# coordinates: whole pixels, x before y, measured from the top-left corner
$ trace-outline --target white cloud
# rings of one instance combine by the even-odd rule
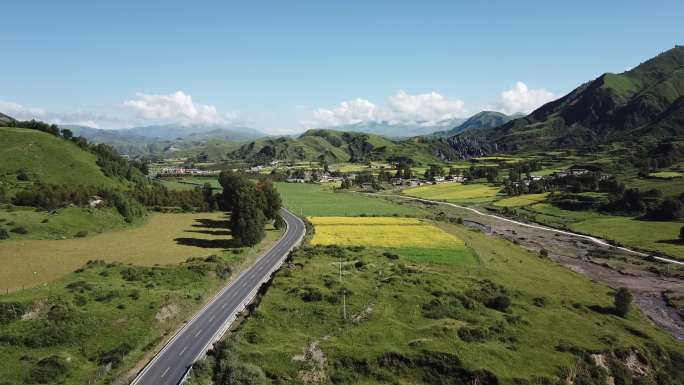
[[[431,124],[437,124],[441,121],[466,116],[467,112],[464,102],[459,99],[448,99],[438,93],[434,92],[422,94],[412,95],[400,90],[397,94],[389,97],[388,101],[388,105],[390,112],[390,116],[387,120],[400,123],[411,122]]]
[[[312,123],[322,126],[333,126],[358,123],[376,120],[377,108],[374,104],[367,100],[358,98],[354,100],[341,102],[339,107],[331,109],[318,108],[312,111]]]
[[[354,100],[340,102],[340,106],[333,108],[318,108],[311,111],[311,118],[300,122],[304,127],[322,127],[361,123],[385,121],[394,124],[438,125],[445,120],[467,116],[468,112],[463,101],[459,99],[449,99],[436,92],[414,95],[401,90],[389,97],[385,105],[379,106],[365,99],[358,98]]]
[[[223,115],[219,114],[215,106],[202,104],[194,102],[191,95],[185,93],[180,90],[168,95],[153,95],[140,93],[136,93],[137,99],[124,101],[124,106],[126,106],[140,118],[156,122],[190,124],[214,124],[225,123],[236,118],[234,114],[230,115]]]
[[[542,88],[538,89],[529,89],[527,85],[521,81],[517,81],[514,87],[508,90],[501,92],[500,96],[500,100],[496,108],[500,111],[508,114],[512,114],[518,112],[528,113],[541,106],[542,105],[555,99],[555,95],[553,93]]]
[[[19,120],[29,120],[34,119],[56,124],[70,124],[79,125],[97,128],[104,126],[121,124],[120,120],[109,115],[93,112],[78,111],[66,112],[60,112],[50,111],[42,108],[23,105],[12,101],[6,101],[0,100],[0,112]]]

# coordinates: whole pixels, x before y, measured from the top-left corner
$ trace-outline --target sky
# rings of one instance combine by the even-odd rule
[[[158,124],[245,125],[273,134],[296,133],[308,128],[380,121],[405,124],[439,125],[450,119],[467,117],[485,109],[508,113],[527,112],[606,72],[622,72],[684,41],[684,1],[431,1],[50,1],[6,1],[2,7],[0,83],[0,112],[22,119],[35,118],[62,124],[80,124],[106,129]]]

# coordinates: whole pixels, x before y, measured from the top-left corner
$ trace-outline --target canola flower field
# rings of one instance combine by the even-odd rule
[[[444,184],[420,186],[403,190],[404,194],[415,197],[426,199],[468,203],[481,203],[493,201],[501,188],[484,184],[471,184],[449,183]]]
[[[434,249],[461,248],[465,246],[462,240],[423,220],[412,218],[386,217],[308,217],[309,221],[315,226],[315,234],[312,241],[312,245],[335,245],[346,246],[357,245],[373,247],[383,247],[396,248],[409,247]]]

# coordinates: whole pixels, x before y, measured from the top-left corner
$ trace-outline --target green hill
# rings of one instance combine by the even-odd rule
[[[498,150],[511,151],[525,149],[576,148],[580,149],[608,143],[638,141],[642,143],[650,141],[670,140],[684,136],[684,125],[681,124],[684,116],[684,46],[677,46],[622,74],[606,73],[591,81],[580,86],[564,97],[544,105],[523,118],[517,119],[499,127],[460,134],[461,138],[497,146]]]
[[[297,161],[319,161],[324,159],[330,163],[345,162],[389,161],[403,159],[409,159],[417,164],[426,164],[439,161],[442,155],[450,152],[449,146],[442,142],[424,138],[418,138],[403,140],[392,140],[378,135],[352,132],[343,132],[326,129],[317,129],[308,131],[298,137],[263,138],[245,144],[231,154],[231,158],[256,163],[266,163],[274,160]]]
[[[108,186],[114,187],[119,185],[123,182],[106,176],[97,164],[97,157],[93,154],[82,149],[74,143],[42,131],[22,128],[6,128],[0,128],[0,160],[0,175],[8,182],[20,182],[24,179],[34,182],[75,185]]]

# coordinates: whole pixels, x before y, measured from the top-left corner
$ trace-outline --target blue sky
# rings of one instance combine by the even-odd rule
[[[106,128],[159,123],[185,123],[247,124],[269,132],[295,132],[310,126],[323,126],[374,120],[431,124],[450,118],[467,116],[485,108],[508,112],[527,111],[605,72],[620,72],[678,44],[684,44],[684,1],[471,1],[243,1],[237,2],[143,1],[26,1],[3,3],[2,66],[0,73],[0,110],[23,118],[32,116],[61,123],[84,123]]]

